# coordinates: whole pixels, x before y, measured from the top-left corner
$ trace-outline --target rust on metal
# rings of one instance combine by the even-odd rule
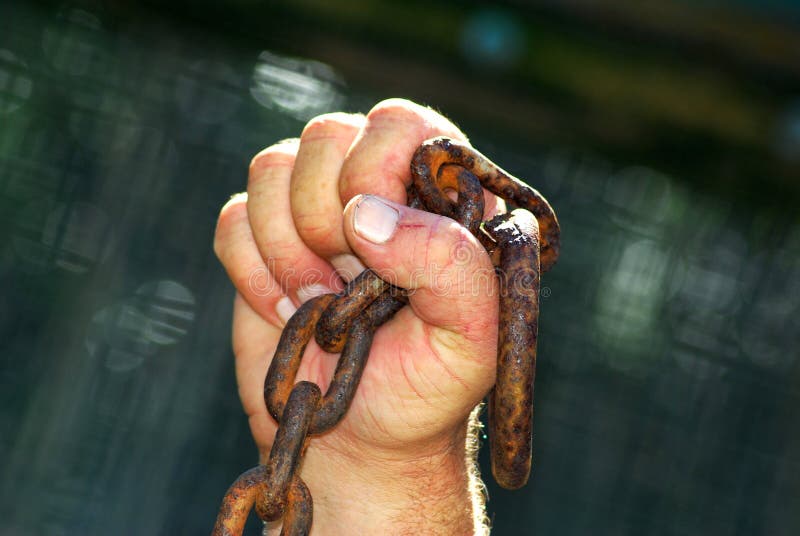
[[[352,320],[380,295],[387,290],[388,284],[371,270],[365,270],[351,281],[348,284],[344,292],[340,293],[328,307],[316,325],[316,340],[320,347],[331,353],[341,352],[345,343],[347,331]]]
[[[326,307],[332,303],[335,297],[332,293],[313,298],[300,307],[289,320],[283,330],[265,379],[264,392],[265,402],[269,412],[276,421],[280,422],[286,402],[294,385],[296,376],[306,347],[314,333],[315,326]]]
[[[478,178],[483,188],[518,207],[523,208],[533,213],[539,222],[541,249],[540,255],[542,272],[547,272],[557,261],[560,248],[560,228],[554,211],[545,198],[535,189],[509,174],[466,143],[443,137],[426,140],[415,152],[411,166],[414,184],[422,199],[437,197],[435,191],[439,186],[431,178],[436,177],[443,166],[454,165],[460,166],[468,170]]]
[[[354,396],[368,357],[374,333],[377,328],[388,320],[408,302],[405,298],[393,296],[388,290],[374,300],[362,315],[352,320],[345,344],[329,387],[320,404],[319,410],[315,413],[310,432],[315,435],[323,433],[337,424],[345,414]]]
[[[412,161],[412,180],[421,204],[426,210],[454,217],[463,225],[469,225],[459,217],[458,208],[446,194],[447,189],[458,189],[459,204],[466,202],[467,195],[462,195],[469,183],[482,195],[481,186],[510,202],[521,207],[509,214],[500,214],[479,227],[469,227],[490,255],[501,283],[496,384],[489,396],[489,429],[492,472],[498,484],[507,489],[518,489],[528,481],[532,460],[533,383],[535,372],[539,308],[540,271],[552,266],[558,257],[560,232],[556,217],[549,204],[537,191],[507,173],[466,144],[445,138],[436,138],[425,142],[417,149]],[[544,234],[548,246],[540,248],[540,234]],[[546,256],[548,264],[540,267],[540,256]],[[483,216],[483,204],[477,223]]]
[[[309,491],[305,483],[297,475],[292,481],[289,489],[286,510],[283,517],[283,525],[280,536],[307,536],[310,532],[313,516],[313,500]]]
[[[212,532],[212,536],[232,536],[241,535],[251,510],[259,493],[263,491],[265,484],[265,466],[257,466],[240,475],[230,487],[223,498],[222,505],[218,514],[215,526]]]
[[[489,255],[500,280],[497,380],[489,396],[489,432],[493,475],[502,488],[517,489],[528,481],[532,457],[533,389],[537,351],[540,275],[556,263],[560,247],[560,227],[552,207],[539,192],[506,172],[465,143],[444,138],[435,138],[420,144],[411,161],[412,182],[406,189],[408,205],[455,219],[476,236]],[[265,380],[264,395],[268,411],[280,424],[267,464],[250,470],[239,477],[224,497],[212,536],[241,535],[249,511],[254,507],[263,520],[283,519],[282,536],[308,535],[312,523],[313,503],[308,489],[298,475],[298,466],[309,437],[330,430],[346,415],[367,362],[375,330],[409,302],[404,291],[390,284],[368,269],[349,283],[341,294],[319,296],[302,305],[285,326]],[[322,396],[318,387],[311,382],[295,382],[302,357],[313,335],[322,349],[341,354],[327,392]],[[515,211],[484,220],[484,189],[518,207]]]
[[[287,506],[289,488],[293,479],[299,478],[296,472],[311,422],[321,396],[321,392],[318,386],[311,382],[301,381],[294,386],[287,401],[266,466],[266,485],[263,493],[256,499],[256,506],[260,517],[267,521],[273,521],[282,517]]]
[[[486,223],[486,230],[496,241],[500,250],[500,261],[498,272],[500,279],[500,328],[498,336],[497,375],[495,386],[489,396],[489,430],[492,471],[497,483],[507,489],[518,489],[527,482],[531,467],[532,456],[533,388],[536,362],[540,288],[538,226],[536,218],[529,211],[517,209],[510,214],[496,217]]]

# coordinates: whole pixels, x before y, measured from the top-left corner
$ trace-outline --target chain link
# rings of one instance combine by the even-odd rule
[[[533,388],[538,330],[540,273],[549,270],[558,259],[561,229],[550,205],[539,192],[502,170],[468,145],[446,138],[434,138],[423,143],[415,153],[411,163],[412,182],[407,189],[408,205],[453,218],[471,231],[488,251],[500,280],[500,321],[498,341],[497,381],[489,397],[489,433],[493,475],[502,488],[516,489],[527,483],[532,459]],[[382,280],[377,274],[368,269],[349,283],[341,294],[319,296],[302,305],[285,326],[264,382],[264,399],[269,412],[280,424],[267,463],[244,472],[232,485],[224,497],[212,536],[240,536],[252,507],[263,521],[283,520],[282,536],[309,534],[314,506],[309,490],[296,472],[309,438],[331,429],[343,418],[355,394],[368,357],[375,330],[409,302],[405,291]],[[324,396],[314,382],[294,382],[305,350],[312,336],[323,350],[341,354],[328,389]],[[483,223],[483,188],[520,208]],[[445,195],[447,190],[458,192],[456,202]]]

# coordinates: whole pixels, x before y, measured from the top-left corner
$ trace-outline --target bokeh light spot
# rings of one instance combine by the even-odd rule
[[[142,336],[148,340],[160,345],[168,345],[177,343],[187,332],[195,317],[194,307],[195,301],[193,294],[184,286],[177,282],[169,280],[146,282],[136,290],[134,299],[140,310],[144,313],[148,320],[146,327],[142,331]]]
[[[674,204],[671,182],[670,178],[650,168],[641,166],[634,166],[623,169],[609,178],[602,199],[607,203],[610,219],[622,227],[632,231],[644,232],[649,234],[662,227],[665,220],[669,217]]]
[[[469,16],[461,29],[460,44],[462,52],[468,61],[479,66],[500,69],[511,67],[519,61],[524,53],[526,44],[525,31],[517,18],[507,12],[495,9],[484,9],[476,12]]]
[[[170,280],[158,280],[144,283],[127,299],[98,311],[91,320],[85,343],[89,356],[102,358],[105,366],[115,372],[129,372],[143,365],[147,359],[157,355],[160,349],[178,343],[188,332],[195,319],[195,300],[193,295],[183,284]]]
[[[334,110],[343,103],[343,97],[339,90],[343,84],[341,78],[330,66],[316,61],[281,56],[264,50],[260,55],[253,71],[250,93],[254,100],[266,108],[273,109],[289,114],[299,120],[307,120],[322,113]]]
[[[639,240],[625,246],[616,262],[602,279],[598,290],[596,326],[599,339],[610,351],[613,367],[625,371],[633,371],[646,365],[630,357],[648,355],[647,349],[652,348],[653,340],[669,264],[669,256],[653,240]]]

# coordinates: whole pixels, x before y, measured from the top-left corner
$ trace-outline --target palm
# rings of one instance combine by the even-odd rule
[[[406,307],[376,333],[371,350],[369,361],[353,401],[345,417],[335,429],[319,439],[327,448],[351,448],[354,442],[361,445],[381,447],[404,441],[420,441],[433,437],[462,423],[474,405],[478,403],[493,383],[494,336],[487,332],[485,341],[475,344],[464,341],[452,333],[428,324],[415,314],[413,307]],[[337,364],[337,358],[324,352],[312,341],[305,352],[297,378],[313,381],[325,390]],[[250,414],[266,412],[261,394],[264,374],[239,371],[238,377],[244,405]],[[235,329],[235,338],[248,339],[233,341],[241,347],[261,343],[261,356],[271,356],[276,347],[280,332],[265,323],[262,333],[256,335],[250,330]],[[271,445],[275,422],[268,418],[272,425],[268,431],[252,429],[261,448]],[[489,317],[498,315],[496,309],[485,313]],[[262,360],[262,371],[266,371],[268,358]],[[477,355],[464,355],[465,351]]]

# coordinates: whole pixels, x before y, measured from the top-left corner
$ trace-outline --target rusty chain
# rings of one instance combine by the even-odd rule
[[[416,150],[411,163],[412,182],[407,189],[408,205],[455,219],[473,233],[489,253],[500,281],[500,315],[496,384],[488,396],[490,447],[493,473],[498,484],[507,489],[518,489],[528,481],[532,456],[533,387],[538,327],[540,272],[548,271],[558,259],[560,230],[554,211],[541,193],[513,177],[466,144],[443,137],[427,140]],[[309,437],[329,430],[343,418],[355,394],[367,360],[374,332],[408,302],[405,291],[382,280],[369,269],[349,283],[343,293],[319,296],[303,304],[285,326],[265,379],[264,396],[268,412],[280,423],[267,463],[244,472],[231,486],[224,497],[212,536],[240,535],[252,507],[263,521],[283,520],[282,536],[308,535],[314,510],[311,495],[297,471]],[[295,380],[305,349],[312,336],[325,351],[341,354],[327,392],[323,396],[317,384]],[[483,222],[484,203],[483,188],[519,208]],[[445,194],[449,189],[458,193],[455,202]]]

